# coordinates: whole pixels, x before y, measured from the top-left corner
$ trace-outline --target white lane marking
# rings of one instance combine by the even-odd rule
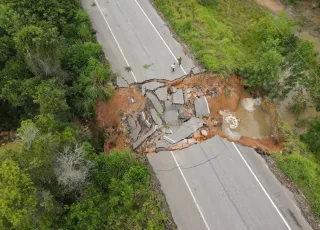
[[[171,143],[172,141],[172,145],[173,144],[177,142],[172,139],[166,136],[162,137],[170,141]],[[171,130],[171,132],[172,132],[172,131]]]
[[[173,158],[184,180],[185,184],[186,184],[188,189],[199,212],[208,230],[210,230],[210,229],[207,222],[206,221],[202,212],[195,198],[194,194],[193,194],[191,189],[181,169],[172,151],[170,151]]]
[[[255,180],[256,180],[267,197],[280,216],[283,221],[289,230],[291,230],[291,228],[283,216],[280,211],[275,204],[263,186],[251,168],[235,144],[232,142],[233,145],[236,150],[245,164],[248,168],[253,176],[254,176]]]
[[[173,54],[173,52],[172,51],[167,44],[163,38],[160,34],[159,32],[154,25],[143,9],[139,3],[138,4],[137,0],[135,0],[136,3],[139,7],[143,13],[150,23],[154,29],[165,45],[171,54],[178,63],[177,57]],[[183,71],[185,75],[187,74],[182,65],[180,65],[180,66]]]
[[[205,95],[204,97],[205,101],[207,108],[207,109],[210,115],[210,109]]]
[[[99,5],[97,0],[94,0],[98,8],[106,23],[116,43],[125,61],[128,67],[129,66],[130,66],[122,50],[122,49],[119,44],[117,39],[112,30],[107,20],[100,7],[100,5]],[[136,83],[137,81],[137,80],[132,70],[130,71],[135,81]]]

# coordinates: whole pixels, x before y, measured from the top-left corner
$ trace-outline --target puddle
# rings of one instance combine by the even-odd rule
[[[256,100],[251,98],[246,98],[241,100],[236,111],[234,112],[226,112],[222,112],[224,119],[224,125],[228,124],[230,127],[225,127],[224,131],[226,135],[233,139],[235,136],[237,140],[240,136],[244,136],[249,137],[255,139],[265,139],[269,138],[272,132],[272,128],[270,116],[260,107],[260,100]],[[231,125],[229,120],[233,120],[237,118],[237,122],[231,122]]]
[[[253,102],[250,103],[250,109],[244,107],[246,103],[243,103],[244,98],[239,105],[236,111],[236,112],[233,113],[238,120],[238,126],[234,131],[238,133],[242,136],[245,136],[250,137],[254,139],[264,139],[268,138],[271,134],[272,132],[272,128],[270,116],[259,106],[261,105],[253,105],[252,106]],[[253,99],[250,100],[253,101]]]

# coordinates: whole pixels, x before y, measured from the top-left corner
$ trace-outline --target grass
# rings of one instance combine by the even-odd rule
[[[243,66],[246,59],[252,56],[252,51],[248,47],[244,45],[246,43],[245,38],[248,32],[259,18],[263,17],[262,12],[258,10],[257,6],[251,2],[246,0],[237,0],[219,1],[217,8],[209,7],[205,7],[192,0],[154,0],[155,4],[162,13],[173,29],[182,40],[188,44],[191,49],[195,52],[197,58],[206,69],[219,72],[223,74],[227,74],[235,72]]]
[[[281,134],[284,139],[284,143],[283,154],[276,153],[272,155],[281,171],[295,183],[303,193],[316,215],[320,216],[320,166],[319,162],[313,154],[309,151],[307,147],[293,131],[290,127],[279,120],[281,118],[277,115],[277,120],[278,128]]]
[[[152,65],[153,64],[146,64],[142,67],[145,69],[149,69]]]
[[[125,71],[130,72],[132,71],[132,68],[130,66],[126,66],[125,68],[124,66]]]
[[[286,155],[276,154],[271,155],[275,158],[278,165],[282,172],[292,180],[299,188],[304,194],[315,213],[319,216],[320,214],[320,166],[318,161],[310,153],[307,157],[298,152]]]

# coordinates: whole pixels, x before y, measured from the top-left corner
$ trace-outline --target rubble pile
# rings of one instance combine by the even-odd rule
[[[130,114],[125,117],[133,150],[140,152],[151,152],[166,151],[185,148],[200,142],[194,137],[194,133],[199,132],[199,138],[208,136],[208,131],[206,130],[204,118],[210,117],[210,111],[206,97],[200,87],[181,89],[172,86],[168,87],[163,83],[154,81],[140,85],[142,95],[148,99],[144,108],[139,114]],[[211,97],[216,90],[211,89],[206,91]],[[129,98],[130,102],[134,103],[134,98]]]

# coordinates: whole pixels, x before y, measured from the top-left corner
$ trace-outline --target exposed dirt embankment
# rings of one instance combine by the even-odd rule
[[[104,147],[105,152],[111,152],[114,148],[121,149],[125,149],[130,148],[130,143],[126,139],[126,132],[122,126],[121,128],[121,123],[123,115],[141,111],[145,104],[145,98],[141,95],[140,90],[136,87],[130,87],[128,88],[122,88],[118,89],[113,92],[113,96],[106,104],[102,101],[98,101],[95,108],[96,114],[96,118],[100,127],[104,128],[106,133],[106,139]],[[134,103],[130,103],[129,99],[132,97],[137,101]]]
[[[134,148],[139,152],[146,152],[155,151],[158,145],[169,150],[181,149],[200,142],[217,135],[227,138],[222,129],[222,116],[220,111],[236,111],[239,105],[241,99],[252,97],[244,91],[244,83],[242,78],[234,75],[224,79],[217,74],[209,73],[203,73],[190,76],[172,82],[166,81],[149,81],[146,83],[137,84],[127,88],[122,88],[114,91],[114,96],[106,103],[99,101],[96,105],[96,110],[97,120],[100,126],[104,128],[106,133],[106,138],[104,150],[108,152],[115,148],[121,149],[128,148],[133,144]],[[169,139],[176,136],[172,134],[180,127],[186,125],[189,119],[197,116],[198,111],[205,112],[205,110],[196,108],[196,101],[204,106],[206,102],[210,111],[208,115],[198,117],[203,121],[203,126],[182,141],[174,140]],[[255,139],[243,136],[237,141],[244,145],[261,149],[269,153],[276,151],[281,151],[282,146],[280,139],[276,141],[273,137],[262,139]],[[175,104],[176,91],[181,93],[184,100],[181,104]],[[176,111],[177,115],[171,112],[166,113],[167,109],[171,111]],[[152,110],[157,110],[157,113],[151,114]],[[140,144],[141,137],[143,140]]]

